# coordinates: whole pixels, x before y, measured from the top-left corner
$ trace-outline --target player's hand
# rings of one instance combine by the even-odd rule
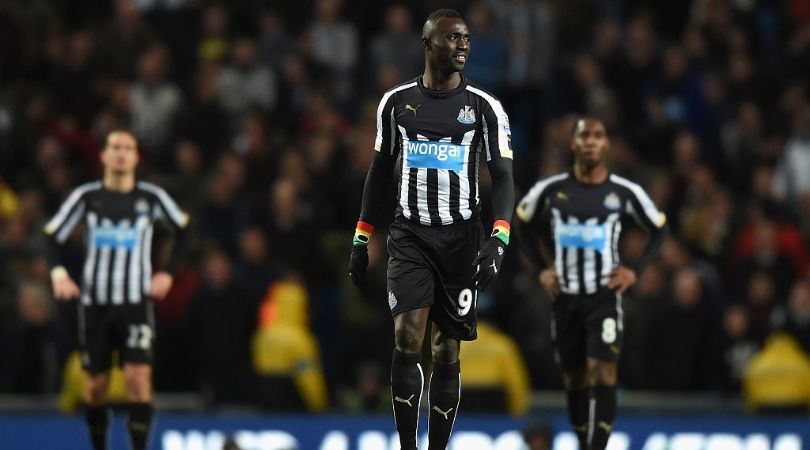
[[[167,272],[161,271],[153,274],[151,282],[151,291],[150,296],[155,300],[163,300],[173,285],[173,276]]]
[[[619,293],[622,294],[628,289],[636,283],[637,279],[636,273],[633,270],[623,266],[621,266],[611,272],[609,281],[607,286],[610,290],[616,288]]]
[[[502,263],[505,251],[505,244],[499,239],[495,237],[490,237],[483,245],[473,263],[476,269],[473,279],[479,291],[482,292],[487,288],[489,284],[499,276]]]
[[[540,283],[544,290],[553,297],[556,297],[561,291],[558,274],[554,268],[548,268],[542,271],[541,271],[538,277]]]
[[[78,298],[81,294],[80,288],[78,286],[72,279],[64,268],[60,266],[51,271],[51,278],[54,298],[59,301],[69,301]]]
[[[367,246],[355,245],[351,249],[348,271],[354,285],[358,287],[361,291],[366,292],[368,284],[367,275],[367,268],[369,260]]]

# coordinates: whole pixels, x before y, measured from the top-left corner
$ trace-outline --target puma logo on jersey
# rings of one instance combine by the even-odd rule
[[[405,109],[413,112],[414,114],[414,116],[416,116],[417,110],[421,105],[411,106],[413,105],[407,104],[405,105]]]
[[[491,267],[493,271],[493,273],[496,273],[496,275],[498,271],[495,260],[493,260],[491,265],[488,267]]]
[[[607,433],[610,433],[612,430],[612,425],[607,423],[603,421],[599,421],[597,425],[601,428]]]
[[[415,395],[416,394],[412,394],[408,399],[404,399],[400,397],[396,396],[394,397],[394,401],[406,404],[411,407],[413,407],[413,404],[412,406],[411,401]]]
[[[568,194],[562,191],[558,191],[556,195],[557,198],[561,200],[568,200]]]
[[[443,416],[446,420],[449,420],[448,414],[454,409],[452,408],[448,409],[447,411],[442,411],[439,407],[434,405],[432,409]]]

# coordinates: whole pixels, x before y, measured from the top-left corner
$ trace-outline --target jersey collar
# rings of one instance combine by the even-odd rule
[[[424,87],[421,74],[417,78],[417,84],[422,93],[428,96],[439,98],[448,98],[453,96],[465,90],[467,86],[467,81],[466,77],[462,74],[460,74],[461,80],[458,87],[454,89],[450,90],[435,90]]]

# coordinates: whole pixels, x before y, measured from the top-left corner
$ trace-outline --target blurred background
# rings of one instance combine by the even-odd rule
[[[668,217],[674,234],[625,300],[625,345],[620,366],[620,413],[636,408],[644,413],[808,414],[810,391],[810,0],[522,0],[371,2],[362,1],[50,0],[0,0],[0,401],[0,425],[23,413],[79,410],[81,378],[77,354],[76,303],[55,303],[51,297],[41,226],[76,185],[100,176],[98,153],[108,130],[132,128],[142,144],[139,177],[162,185],[193,218],[193,245],[167,299],[157,304],[156,388],[163,411],[267,413],[272,412],[390,415],[388,384],[392,331],[385,290],[385,226],[376,232],[370,246],[370,296],[360,295],[346,274],[349,247],[374,142],[376,106],[384,90],[423,72],[420,26],[429,12],[440,7],[458,8],[472,30],[472,52],[463,74],[501,98],[511,122],[518,197],[538,178],[570,165],[569,136],[574,119],[583,113],[602,119],[612,134],[611,168],[641,183]],[[510,248],[501,279],[479,299],[480,339],[462,346],[463,409],[516,418],[508,427],[554,423],[563,405],[560,376],[550,343],[548,302],[515,242]],[[644,233],[630,224],[621,246],[624,260],[631,263],[643,247]],[[84,243],[77,234],[70,242],[69,271],[80,271]],[[484,222],[488,223],[487,175],[482,173]],[[165,232],[157,245],[168,249],[170,235]]]

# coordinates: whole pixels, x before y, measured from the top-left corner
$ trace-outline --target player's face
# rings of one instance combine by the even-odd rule
[[[136,141],[134,137],[127,133],[119,132],[114,132],[109,135],[105,146],[101,153],[101,160],[103,165],[106,169],[118,174],[126,174],[134,172],[139,160]]]
[[[430,50],[433,61],[436,66],[449,72],[457,72],[462,70],[469,56],[470,50],[470,36],[468,28],[464,21],[458,18],[444,18],[439,21],[436,27],[430,42]]]
[[[580,120],[577,124],[571,145],[574,152],[576,161],[586,167],[591,168],[603,163],[610,143],[604,126],[600,121],[592,120]]]

